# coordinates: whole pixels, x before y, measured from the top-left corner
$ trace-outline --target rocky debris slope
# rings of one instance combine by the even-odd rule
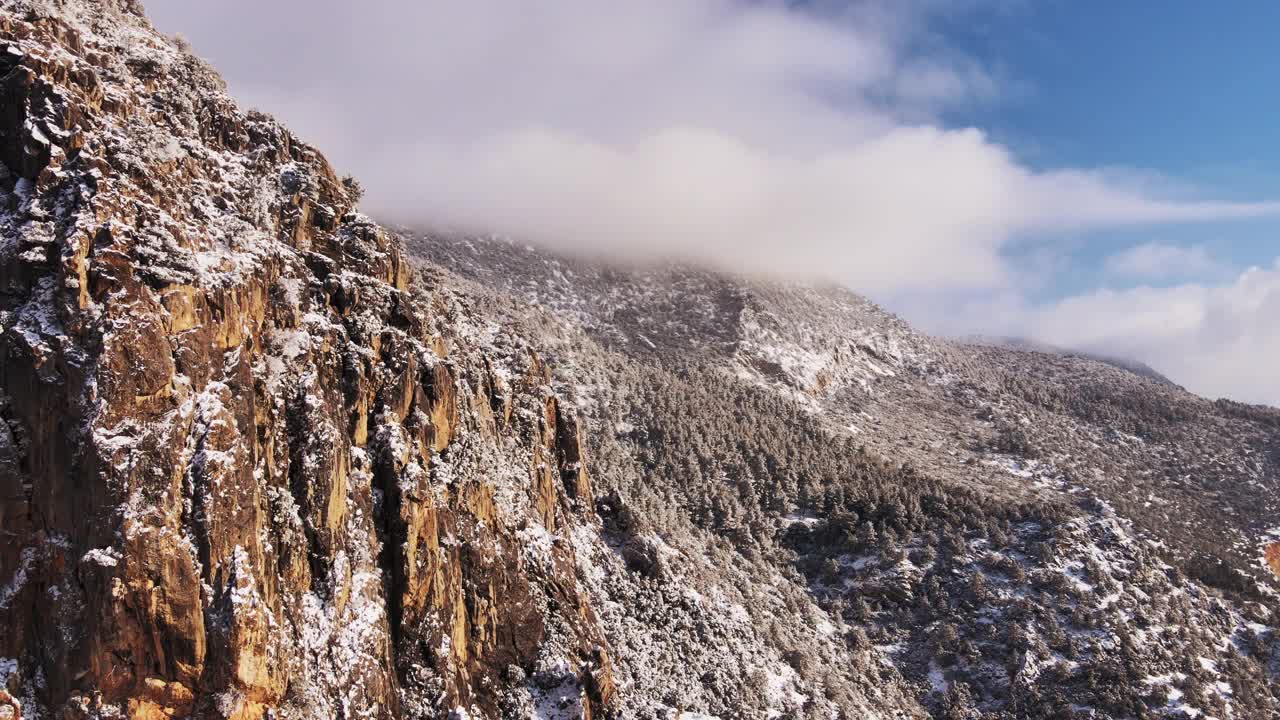
[[[321,155],[264,114],[239,112],[212,71],[153,30],[132,2],[6,2],[0,6],[0,532],[0,686],[25,717],[361,717],[530,716],[603,717],[619,709],[608,643],[577,579],[574,532],[595,533],[591,483],[576,419],[549,387],[549,372],[529,346],[492,328],[436,278],[416,276],[393,237],[352,209],[354,197]]]

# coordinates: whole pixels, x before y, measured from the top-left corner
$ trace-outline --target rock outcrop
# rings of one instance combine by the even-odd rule
[[[5,2],[0,21],[0,470],[0,658],[16,659],[5,692],[58,717],[445,717],[456,710],[495,718],[553,688],[561,710],[585,717],[605,717],[617,706],[607,646],[575,577],[570,531],[596,524],[578,426],[549,388],[547,371],[527,347],[497,347],[492,332],[469,325],[465,305],[409,268],[397,240],[353,209],[349,191],[322,156],[265,115],[239,112],[211,71],[154,31],[130,2],[64,3],[55,17],[36,4]]]

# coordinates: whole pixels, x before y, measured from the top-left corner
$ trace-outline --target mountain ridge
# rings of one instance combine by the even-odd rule
[[[1020,337],[993,337],[981,335],[974,335],[962,339],[968,342],[1025,349],[1053,354],[1064,355],[1076,354],[1130,371],[1139,376],[1165,383],[1185,390],[1185,388],[1150,366],[1135,359],[1116,356],[1105,353],[1065,348]]]

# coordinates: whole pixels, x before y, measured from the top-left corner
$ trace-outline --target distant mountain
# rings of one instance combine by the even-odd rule
[[[1280,410],[1200,399],[1148,371],[1071,353],[930,338],[851,291],[746,279],[684,266],[616,267],[574,260],[502,240],[390,231],[355,209],[357,186],[270,116],[238,109],[211,68],[156,31],[129,0],[0,0],[0,590],[0,718],[914,718],[1264,718],[1280,716]]]
[[[1065,356],[1077,355],[1081,357],[1112,365],[1121,369],[1127,370],[1145,378],[1171,385],[1177,385],[1161,373],[1148,365],[1136,360],[1105,353],[1071,350],[1025,338],[973,336],[967,341],[982,344],[989,344],[1012,348]]]

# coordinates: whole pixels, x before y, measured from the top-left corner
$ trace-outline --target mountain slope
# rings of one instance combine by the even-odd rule
[[[697,526],[800,572],[811,596],[885,653],[931,711],[945,716],[958,706],[1025,717],[1176,717],[1182,711],[1220,717],[1264,717],[1276,712],[1276,578],[1262,559],[1277,531],[1277,411],[1202,400],[1171,385],[1090,358],[936,340],[918,335],[890,315],[840,290],[780,286],[672,266],[630,271],[561,258],[498,240],[420,236],[410,245],[416,252],[513,300],[513,317],[544,311],[577,327],[550,327],[544,340],[594,427],[593,443],[606,444],[611,427],[623,453],[641,460],[642,477],[616,489],[640,504],[677,506]],[[663,328],[715,326],[684,335],[717,339],[649,345],[642,323]],[[577,332],[599,343],[558,344],[553,339]]]
[[[1110,502],[1126,505],[1126,514],[1142,515],[1159,539],[1178,545],[1187,561],[1211,562],[1210,555],[1226,555],[1264,588],[1275,588],[1273,575],[1262,570],[1258,548],[1280,516],[1277,410],[1199,398],[1163,379],[1085,355],[927,338],[864,299],[839,289],[777,285],[680,267],[657,267],[631,272],[557,257],[501,241],[431,236],[410,243],[416,253],[467,277],[567,319],[606,348],[660,368],[697,362],[801,402],[832,429],[847,431],[886,457],[930,467],[940,474],[990,485],[986,471],[976,475],[960,467],[998,451],[1029,461],[1052,462]],[[685,328],[665,335],[661,347],[644,342],[658,330]]]

